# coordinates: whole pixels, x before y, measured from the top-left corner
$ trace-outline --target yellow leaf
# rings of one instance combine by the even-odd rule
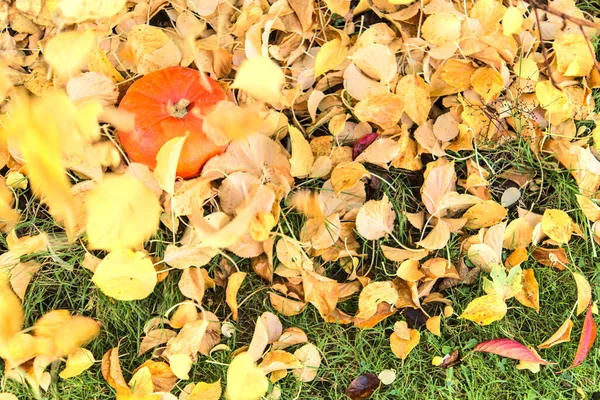
[[[110,17],[116,14],[123,9],[126,3],[126,0],[60,0],[57,2],[57,10],[62,18],[70,23],[79,23],[88,20],[93,20]]]
[[[591,222],[595,222],[600,220],[600,207],[588,197],[577,194],[576,197],[579,205],[583,213]]]
[[[118,300],[137,300],[145,298],[152,293],[157,282],[157,275],[151,259],[143,252],[137,252],[127,249],[116,249],[105,257],[97,267],[91,280],[101,289],[103,293]]]
[[[498,71],[490,67],[480,67],[472,75],[470,80],[474,90],[481,96],[485,104],[497,98],[504,88],[504,82],[502,77]]]
[[[390,337],[390,345],[393,353],[398,357],[404,360],[415,346],[419,343],[420,339],[420,334],[418,330],[414,329],[409,329],[409,338],[405,339],[401,338],[396,332],[392,333]]]
[[[369,94],[366,98],[355,105],[354,112],[357,118],[362,122],[371,122],[381,126],[385,129],[394,127],[400,119],[404,110],[404,104],[401,98],[397,95],[390,93],[382,93],[373,95]]]
[[[108,58],[105,51],[99,48],[94,48],[90,53],[87,66],[88,71],[97,72],[109,77],[116,83],[124,82],[124,79],[120,72],[115,68]]]
[[[87,30],[83,32],[79,31],[69,31],[60,33],[49,40],[44,48],[44,57],[47,63],[55,70],[57,74],[63,77],[71,76],[87,64],[90,53],[96,48],[96,38],[93,30]]]
[[[553,124],[558,124],[572,117],[572,108],[567,95],[564,91],[553,86],[550,81],[544,80],[545,81],[540,81],[536,84],[535,89],[536,96],[540,103],[540,106],[546,110],[549,115],[549,119]]]
[[[337,165],[331,173],[331,183],[335,192],[339,194],[344,191],[351,188],[363,177],[370,177],[371,174],[367,171],[363,164],[356,162],[351,162]]]
[[[431,14],[422,25],[421,30],[423,38],[436,46],[440,46],[446,43],[458,40],[461,36],[461,21],[456,15],[444,12]]]
[[[176,137],[169,140],[161,147],[156,157],[157,164],[154,170],[154,175],[162,189],[173,196],[177,169],[181,152],[187,138],[187,135],[179,137]]]
[[[98,334],[100,328],[99,323],[89,318],[81,316],[73,316],[66,310],[54,310],[47,313],[37,320],[33,327],[36,339],[36,349],[39,354],[60,357],[66,356],[74,351],[90,340]]]
[[[565,211],[554,209],[546,209],[542,218],[542,229],[544,233],[554,241],[560,244],[564,244],[568,243],[573,232],[573,222]]]
[[[137,396],[145,396],[153,393],[154,387],[152,380],[152,376],[150,370],[146,365],[136,371],[128,383],[131,389],[133,394]]]
[[[450,238],[450,225],[446,222],[440,219],[439,219],[435,226],[423,240],[416,242],[416,244],[426,249],[431,250],[435,250],[443,248],[448,242]]]
[[[171,367],[172,371],[177,378],[184,380],[190,379],[189,376],[189,372],[191,369],[193,362],[192,357],[187,354],[174,354],[168,356],[169,364]]]
[[[290,172],[293,177],[304,177],[308,175],[314,162],[314,157],[309,143],[298,129],[291,125],[289,125],[289,132],[292,148],[292,156],[290,159]]]
[[[93,365],[95,361],[93,354],[88,350],[84,348],[78,348],[73,352],[69,354],[67,359],[65,368],[59,373],[60,378],[65,379],[77,376],[79,375]]]
[[[294,351],[294,356],[300,361],[303,366],[303,369],[294,370],[293,373],[299,377],[302,382],[309,382],[315,379],[322,360],[319,350],[313,343],[308,343]]]
[[[337,14],[341,16],[346,16],[344,15],[348,14],[350,8],[351,2],[350,0],[324,0],[325,5],[328,7],[331,12]]]
[[[503,33],[505,36],[509,36],[513,34],[518,34],[521,32],[524,19],[523,14],[517,7],[512,6],[507,8],[506,12],[504,14],[502,22],[503,29]]]
[[[507,210],[498,203],[492,200],[487,200],[481,203],[476,204],[467,210],[463,216],[467,221],[464,227],[471,229],[479,229],[485,227],[489,227],[502,221],[507,216]]]
[[[258,368],[250,356],[246,353],[242,353],[234,358],[229,367],[227,373],[227,379],[226,396],[228,400],[257,400],[266,394],[269,385],[268,380],[262,370]]]
[[[427,318],[426,325],[427,329],[432,333],[437,336],[441,336],[441,328],[440,330],[441,317],[439,316],[435,316],[428,319]]]
[[[371,77],[378,80],[383,84],[387,84],[397,76],[398,69],[396,59],[394,54],[387,45],[376,43],[361,48],[348,58],[365,73]]]
[[[544,349],[549,348],[557,344],[570,341],[570,336],[573,325],[572,319],[568,318],[558,329],[552,336],[542,343],[537,346],[540,349]]]
[[[591,45],[581,33],[570,33],[560,35],[554,40],[553,45],[557,62],[558,71],[566,76],[573,77],[585,76],[589,75],[594,65],[594,61],[593,54],[589,51]]]
[[[592,299],[592,294],[591,287],[586,277],[579,273],[574,272],[573,274],[577,287],[577,306],[576,315],[579,315],[585,311],[586,311]]]
[[[534,273],[534,269],[527,269],[522,271],[522,282],[521,280],[522,287],[521,291],[515,293],[514,297],[522,304],[527,307],[533,308],[539,313],[539,286]]]
[[[380,239],[392,232],[396,215],[386,194],[384,194],[382,200],[369,200],[360,208],[356,217],[356,228],[359,234],[368,240],[375,240]]]
[[[470,320],[480,325],[487,325],[495,321],[503,319],[507,311],[507,307],[502,297],[495,295],[489,295],[489,294],[477,298],[470,302],[465,310],[459,317]]]
[[[9,286],[7,276],[2,272],[0,272],[0,348],[14,335],[22,329],[23,320],[24,316],[20,301],[19,299]]]
[[[14,394],[8,393],[0,393],[0,400],[19,400]]]
[[[222,389],[220,379],[217,381],[212,383],[200,382],[195,385],[194,388],[187,398],[189,400],[219,400],[221,396]]]
[[[415,74],[411,75],[408,75],[401,78],[396,88],[396,93],[400,98],[404,106],[404,110],[411,119],[418,125],[423,125],[426,121],[432,105],[430,97],[431,88],[422,78]]]
[[[338,284],[336,281],[313,272],[305,270],[302,270],[303,287],[305,294],[305,301],[313,304],[319,311],[322,317],[325,318],[334,312],[339,297]]]
[[[229,141],[242,139],[253,134],[259,133],[263,125],[265,118],[263,105],[259,103],[254,103],[247,105],[239,106],[232,102],[228,101],[220,101],[210,113],[204,117],[203,130],[212,141],[219,146],[226,145]]]
[[[86,204],[88,217],[87,226],[87,232],[90,248],[108,250],[131,247],[138,247],[153,234],[158,227],[161,209],[157,197],[141,182],[129,174],[107,176],[93,189],[87,195]]]
[[[236,296],[247,274],[244,272],[235,272],[229,276],[228,282],[226,290],[226,302],[232,312],[232,317],[236,322],[238,319],[238,305]]]
[[[256,99],[262,100],[273,103],[277,103],[281,96],[281,89],[285,82],[285,76],[279,66],[269,59],[261,56],[257,56],[244,61],[237,72],[236,76],[231,88],[244,90]]]
[[[337,38],[323,44],[316,56],[314,68],[314,76],[317,77],[337,67],[345,60],[348,50],[341,40]]]

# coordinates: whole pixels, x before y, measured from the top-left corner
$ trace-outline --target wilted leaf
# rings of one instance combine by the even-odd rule
[[[374,391],[378,389],[380,385],[380,380],[376,374],[370,373],[360,375],[360,376],[353,380],[347,388],[345,392],[346,396],[353,400],[362,399],[367,399],[372,395]]]
[[[138,355],[140,355],[157,346],[167,343],[170,339],[175,337],[177,334],[176,332],[168,329],[155,329],[148,332],[146,336],[142,339],[139,350]]]
[[[318,372],[321,362],[321,356],[317,347],[314,344],[308,343],[301,347],[294,352],[294,356],[299,360],[303,367],[304,368],[294,370],[293,373],[303,382],[310,382],[314,380]]]
[[[557,344],[570,341],[570,336],[573,325],[572,319],[568,318],[558,329],[552,336],[542,343],[537,346],[540,349],[544,349],[549,348]]]
[[[119,357],[119,347],[111,349],[105,353],[102,359],[101,370],[103,376],[107,383],[119,393],[130,393],[130,390],[124,378],[120,364]]]
[[[382,200],[377,201],[373,200],[368,201],[360,208],[356,217],[356,228],[359,234],[361,234],[366,240],[375,240],[380,239],[392,232],[396,215],[388,198],[384,193]]]
[[[273,343],[279,339],[282,333],[282,325],[278,317],[274,314],[269,312],[264,312],[257,320],[255,328],[251,342],[249,346],[247,354],[255,361],[261,358],[267,345]]]

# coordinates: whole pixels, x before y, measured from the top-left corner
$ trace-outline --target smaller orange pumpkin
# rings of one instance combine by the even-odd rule
[[[181,153],[177,170],[178,177],[190,178],[198,175],[207,161],[214,156],[222,153],[226,147],[218,146],[207,137],[203,130],[203,119],[219,101],[225,100],[226,96],[225,92],[215,80],[207,77],[209,89],[203,83],[198,70],[176,66],[163,69],[146,75],[132,84],[119,105],[119,109],[128,111],[135,116],[135,125],[133,131],[119,131],[119,137],[124,150],[132,161],[144,164],[153,169],[156,165],[156,157],[160,149],[168,140],[189,134]]]

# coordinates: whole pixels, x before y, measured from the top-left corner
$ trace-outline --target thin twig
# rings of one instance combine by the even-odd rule
[[[541,46],[545,64],[547,74],[552,84],[556,88],[558,88],[557,84],[553,78],[551,69],[547,53],[545,46],[545,41],[543,40],[541,26],[539,18],[538,7],[534,4],[534,10],[540,42],[540,46]]]

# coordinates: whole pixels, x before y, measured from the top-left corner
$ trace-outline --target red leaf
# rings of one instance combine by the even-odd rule
[[[479,343],[474,349],[474,351],[486,352],[513,359],[544,365],[555,364],[544,360],[529,349],[524,345],[516,341],[506,338],[502,338]]]
[[[376,133],[370,133],[363,136],[354,144],[353,151],[353,160],[357,158],[360,153],[361,153],[379,137],[380,136]]]
[[[578,346],[576,355],[569,369],[575,367],[582,363],[591,349],[596,338],[597,332],[597,328],[593,317],[592,310],[592,305],[591,301],[588,307],[583,328]]]

